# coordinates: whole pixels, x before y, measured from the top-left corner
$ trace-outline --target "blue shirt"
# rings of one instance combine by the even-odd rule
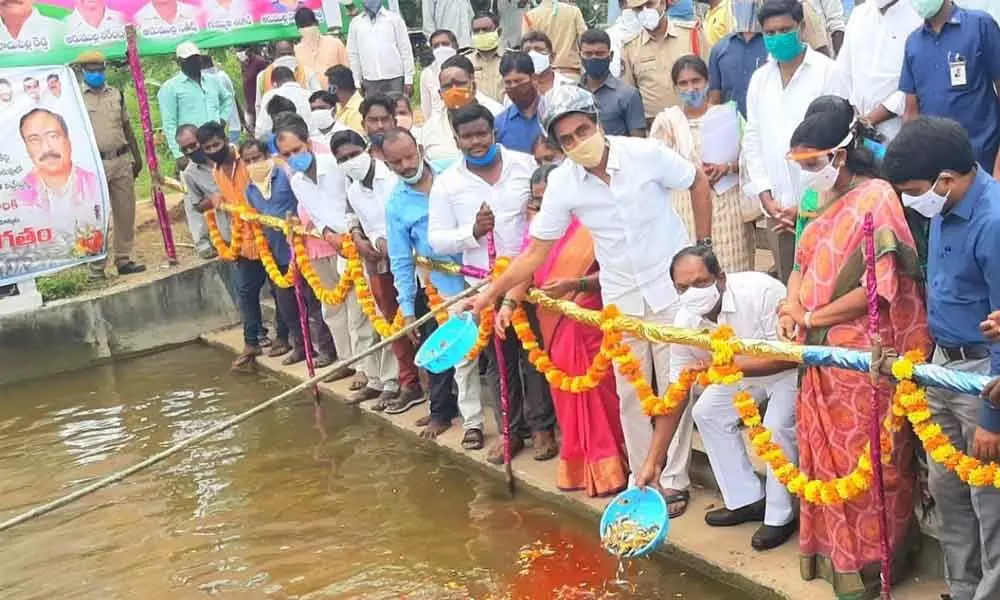
[[[391,193],[386,205],[387,242],[391,270],[397,292],[399,306],[404,317],[414,317],[417,291],[414,254],[440,261],[461,264],[461,255],[441,255],[434,252],[429,242],[428,228],[429,196],[400,181]],[[431,270],[431,282],[444,297],[454,296],[465,289],[464,277]],[[451,165],[455,159],[446,159],[430,162],[433,173],[438,174]]]
[[[262,214],[284,219],[289,212],[297,215],[297,201],[291,188],[289,179],[282,168],[275,167],[271,176],[271,193],[269,198],[264,197],[261,190],[252,182],[247,186],[246,197],[252,207]],[[272,253],[277,264],[283,268],[289,264],[291,255],[290,249],[283,233],[276,229],[265,227],[263,229]]]
[[[906,41],[899,90],[917,96],[920,114],[950,118],[962,124],[969,135],[978,163],[992,172],[1000,140],[1000,111],[993,81],[1000,79],[1000,28],[989,14],[975,10],[966,10],[955,6],[950,19],[938,34],[925,24],[911,33]],[[966,84],[952,86],[949,65],[957,57],[965,61]]]
[[[979,168],[974,181],[965,196],[948,212],[931,219],[928,255],[928,309],[930,332],[940,346],[955,347],[986,342],[977,325],[992,311],[1000,308],[1000,196],[1000,185],[985,169]],[[984,417],[990,404],[985,402],[983,426],[1000,433],[1000,409],[993,409],[991,415]],[[1000,374],[1000,344],[990,344],[992,375]]]
[[[634,130],[645,130],[646,126],[644,109],[640,93],[637,89],[623,82],[612,74],[608,74],[607,78],[600,85],[594,93],[599,109],[599,115],[604,132],[608,135],[629,136]],[[579,82],[580,87],[586,89],[586,75]]]
[[[762,34],[757,33],[747,42],[741,33],[732,33],[725,37],[712,47],[709,60],[709,90],[720,91],[723,102],[735,101],[741,115],[746,118],[746,99],[749,83],[753,72],[767,61],[767,53]]]
[[[496,142],[507,148],[527,154],[531,154],[532,147],[536,138],[542,134],[537,111],[533,117],[529,118],[524,117],[516,105],[512,104],[495,119]]]

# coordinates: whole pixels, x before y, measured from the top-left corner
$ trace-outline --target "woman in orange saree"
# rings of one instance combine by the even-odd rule
[[[875,224],[876,273],[879,302],[879,333],[884,344],[901,352],[918,349],[928,353],[930,344],[916,248],[899,200],[889,183],[874,178],[874,158],[862,147],[863,127],[855,120],[853,108],[843,99],[838,109],[807,116],[792,135],[790,156],[802,169],[802,184],[820,194],[821,205],[815,217],[804,229],[796,251],[797,269],[788,282],[788,296],[780,311],[779,328],[783,336],[803,343],[862,349],[870,348],[866,299],[863,220],[870,212]],[[797,407],[800,468],[811,478],[827,480],[849,474],[869,439],[871,389],[868,374],[839,369],[807,367],[802,376]],[[849,600],[872,598],[878,595],[880,564],[880,518],[873,490],[840,505],[802,503],[800,532],[801,572],[805,580],[820,577],[830,582],[838,599]],[[917,531],[913,516],[916,482],[912,434],[906,429],[893,435],[892,463],[883,466],[886,517],[896,576],[901,575],[913,548]],[[886,416],[893,388],[891,381],[883,379],[880,385],[878,422]]]
[[[584,490],[591,496],[608,496],[626,488],[628,471],[614,378],[606,376],[596,389],[583,393],[564,392],[555,386],[550,386],[561,438],[557,485],[562,490]],[[551,296],[569,300],[586,309],[601,310],[602,305],[592,238],[588,230],[575,219],[562,238],[556,242],[544,264],[535,273],[533,285]],[[539,309],[537,313],[543,346],[556,366],[573,376],[583,374],[599,351],[602,335],[597,328],[582,324],[554,312]],[[540,209],[548,174],[555,166],[551,165],[539,168],[532,178],[531,199],[528,205],[528,220]],[[510,318],[511,303],[505,301],[497,321]],[[507,293],[508,299],[522,298],[526,285]]]

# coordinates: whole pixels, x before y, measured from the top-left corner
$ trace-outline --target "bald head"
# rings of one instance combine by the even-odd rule
[[[292,42],[287,40],[281,40],[274,43],[273,51],[275,57],[294,56],[294,46]]]

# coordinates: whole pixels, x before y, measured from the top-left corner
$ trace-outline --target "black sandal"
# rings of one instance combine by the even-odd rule
[[[484,434],[479,428],[473,428],[466,431],[462,440],[461,443],[462,448],[466,450],[481,450],[484,446]]]
[[[668,513],[671,519],[677,518],[685,514],[690,502],[690,494],[688,490],[680,491],[664,496],[664,500],[668,508]],[[670,505],[682,502],[684,503],[683,507],[675,512],[669,511]]]

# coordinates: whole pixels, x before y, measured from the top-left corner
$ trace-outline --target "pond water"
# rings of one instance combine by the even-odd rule
[[[511,501],[503,483],[471,472],[429,446],[365,419],[355,410],[327,402],[318,412],[305,394],[75,504],[1,534],[0,595],[8,599],[174,600],[191,598],[424,599],[694,598],[704,600],[742,597],[739,593],[659,559],[639,561],[629,567],[629,586],[614,585],[616,562],[600,548],[595,524],[521,494]],[[209,347],[193,345],[145,357],[3,388],[0,399],[0,520],[151,455],[287,388],[285,383],[264,377],[231,375],[228,370],[231,355]]]

